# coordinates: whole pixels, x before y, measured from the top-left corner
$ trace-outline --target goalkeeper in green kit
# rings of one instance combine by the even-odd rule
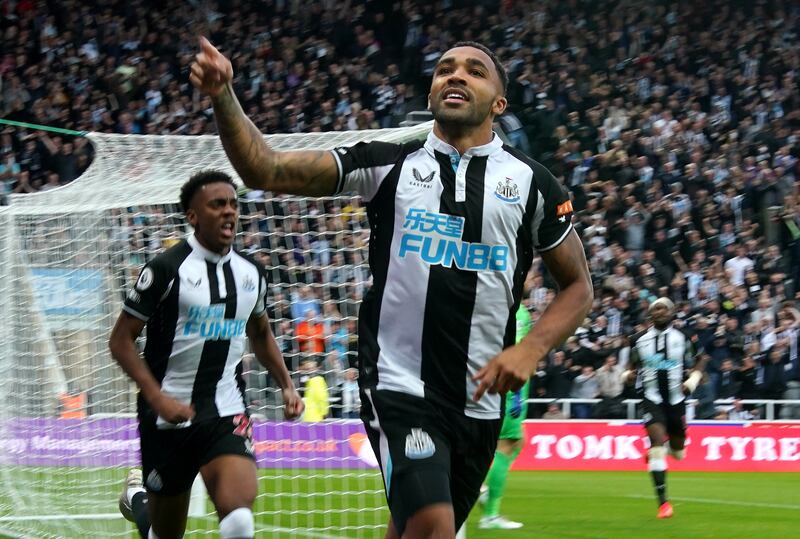
[[[499,515],[500,505],[506,485],[508,473],[511,465],[521,451],[524,439],[523,422],[527,414],[527,404],[530,381],[528,381],[516,392],[510,392],[506,394],[506,403],[505,414],[494,459],[487,476],[485,485],[481,489],[480,501],[483,505],[484,513],[479,523],[479,529],[514,529],[521,528],[524,524],[509,520]],[[526,336],[531,327],[531,318],[523,299],[516,314],[516,343]]]

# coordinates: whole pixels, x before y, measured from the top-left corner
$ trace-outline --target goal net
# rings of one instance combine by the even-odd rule
[[[226,170],[238,180],[216,136],[127,136],[90,133],[96,156],[86,173],[67,186],[47,192],[18,196],[0,210],[0,505],[0,536],[34,538],[135,537],[133,525],[121,519],[116,502],[127,468],[139,465],[135,412],[136,390],[112,359],[106,346],[110,330],[142,265],[188,233],[177,204],[179,186],[194,172],[210,168]],[[305,198],[242,190],[238,247],[262,261],[271,277],[270,306],[273,328],[299,388],[308,374],[300,369],[301,359],[312,357],[329,388],[330,411],[324,422],[282,422],[281,399],[273,381],[249,354],[243,357],[247,404],[255,419],[254,435],[259,474],[259,495],[254,508],[257,536],[313,538],[379,537],[388,519],[379,472],[358,420],[352,373],[347,370],[355,358],[355,318],[358,304],[370,279],[365,257],[369,229],[360,199],[347,197]],[[401,142],[426,136],[431,124],[395,129],[267,136],[274,149],[327,149],[372,140]],[[209,501],[193,505],[186,537],[212,536],[218,523]]]

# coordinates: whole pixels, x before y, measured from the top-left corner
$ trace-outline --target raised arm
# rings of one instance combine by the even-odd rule
[[[246,185],[251,188],[307,196],[324,196],[333,194],[337,186],[339,171],[335,159],[330,151],[275,151],[269,147],[260,131],[245,114],[234,93],[232,85],[233,72],[231,62],[223,55],[205,38],[200,37],[200,51],[191,67],[190,80],[194,86],[211,97],[220,138],[227,155],[233,166]]]
[[[679,251],[675,250],[672,254],[672,257],[678,267],[679,271],[682,273],[686,273],[689,269]]]

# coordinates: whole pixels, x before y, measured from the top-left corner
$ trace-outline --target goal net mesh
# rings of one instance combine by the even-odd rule
[[[136,537],[134,527],[117,513],[117,500],[127,469],[140,464],[135,415],[136,389],[112,359],[106,346],[110,330],[143,264],[190,232],[177,205],[179,187],[193,172],[211,168],[227,171],[239,182],[216,136],[130,136],[90,133],[96,157],[84,175],[62,189],[15,197],[0,212],[0,419],[0,536],[35,538],[90,537]],[[365,257],[370,228],[358,197],[302,198],[242,189],[237,247],[255,256],[265,267],[271,279],[269,305],[274,330],[296,384],[301,388],[308,374],[300,369],[301,359],[312,357],[329,388],[329,414],[323,422],[282,422],[281,398],[274,382],[249,353],[243,357],[247,405],[254,418],[255,451],[259,468],[259,495],[255,503],[256,536],[324,538],[379,537],[388,519],[380,475],[357,418],[358,404],[351,370],[355,360],[355,322],[358,304],[370,279]],[[396,129],[266,136],[271,146],[277,150],[326,149],[374,140],[401,142],[425,137],[432,126],[424,124]],[[194,495],[186,537],[215,535],[218,521],[209,501]]]

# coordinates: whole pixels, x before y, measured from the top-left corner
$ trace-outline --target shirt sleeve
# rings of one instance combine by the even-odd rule
[[[269,282],[269,279],[264,267],[260,263],[256,263],[256,267],[259,275],[259,288],[257,300],[252,312],[252,315],[259,317],[263,315],[267,312],[267,294]]]
[[[688,334],[681,332],[685,340],[684,355],[683,361],[686,368],[693,368],[696,363],[696,352],[694,344]]]
[[[544,166],[536,167],[536,180],[541,198],[541,202],[537,204],[537,208],[534,216],[534,247],[540,252],[548,251],[558,246],[565,240],[572,228],[573,206],[568,194],[549,171]]]
[[[156,257],[142,269],[134,286],[127,295],[123,305],[123,310],[140,319],[146,321],[154,314],[159,304],[166,296],[172,285],[174,277],[161,258]]]
[[[350,147],[341,147],[331,150],[337,164],[339,176],[335,194],[350,193],[360,195],[368,202],[375,196],[382,183],[389,173],[397,164],[403,152],[403,145],[376,141],[374,142],[360,142]]]

